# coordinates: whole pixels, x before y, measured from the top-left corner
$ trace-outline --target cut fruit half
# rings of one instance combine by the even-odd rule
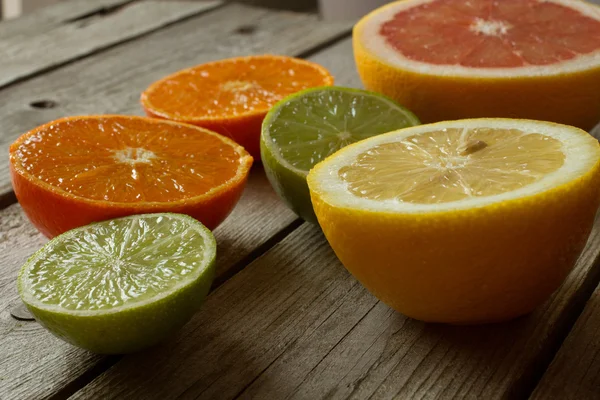
[[[383,133],[402,128],[419,124],[417,117],[408,110],[391,100],[381,95],[363,90],[335,87],[324,87],[306,90],[288,97],[274,106],[265,119],[262,129],[261,142],[261,150],[264,167],[270,182],[283,200],[300,216],[308,221],[317,223],[312,208],[306,177],[310,169],[316,164],[346,145]]]
[[[106,221],[70,231],[53,239],[39,251],[22,267],[18,281],[19,292],[24,302],[40,323],[57,336],[73,344],[98,353],[128,353],[154,345],[181,327],[199,307],[210,289],[214,274],[214,263],[216,255],[216,242],[211,232],[191,217],[175,214],[147,214]]]
[[[547,298],[558,286],[573,266],[587,239],[600,201],[600,147],[596,139],[578,128],[536,121],[499,119],[477,119],[418,126],[374,137],[344,148],[314,168],[307,177],[315,212],[328,240],[344,265],[380,299],[409,316],[428,321],[466,323],[504,320],[529,312]]]
[[[473,117],[518,117],[554,121],[591,129],[600,119],[600,93],[594,89],[600,86],[600,7],[579,0],[474,0],[466,2],[461,0],[406,0],[383,7],[364,17],[354,28],[354,49],[359,72],[366,88],[386,94],[410,108],[426,122]]]
[[[239,143],[256,159],[260,158],[259,141],[261,124],[268,110],[278,101],[291,94],[307,88],[333,84],[333,78],[327,70],[318,64],[292,57],[272,55],[256,55],[218,60],[177,72],[154,83],[142,93],[141,102],[146,112],[150,116],[188,123],[207,128],[229,137]]]
[[[130,116],[105,115],[64,118],[39,127],[21,136],[10,148],[11,170],[14,190],[21,205],[33,224],[45,235],[51,237],[76,227],[99,221],[126,215],[154,212],[175,212],[187,214],[199,220],[213,230],[232,210],[242,193],[253,159],[241,146],[229,139],[213,132],[194,126],[147,118]]]

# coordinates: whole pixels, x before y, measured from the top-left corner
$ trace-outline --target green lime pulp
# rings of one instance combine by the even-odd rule
[[[337,87],[324,87],[305,90],[285,98],[274,106],[267,115],[263,123],[261,138],[261,156],[266,173],[272,185],[280,196],[299,216],[308,221],[316,223],[316,218],[313,211],[306,179],[308,173],[312,167],[343,147],[355,142],[380,134],[420,124],[418,118],[405,108],[391,100],[379,94],[362,90]]]
[[[216,244],[211,232],[192,217],[175,214],[148,214],[128,217],[97,223],[70,231],[51,240],[22,267],[18,282],[21,298],[39,322],[57,336],[73,344],[100,353],[128,353],[156,344],[184,324],[199,307],[207,294],[213,279]]]

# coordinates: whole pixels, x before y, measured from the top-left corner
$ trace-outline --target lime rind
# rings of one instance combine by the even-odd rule
[[[276,103],[266,116],[262,126],[262,136],[264,143],[285,166],[301,175],[306,176],[311,168],[320,161],[347,145],[375,135],[406,127],[420,124],[419,119],[410,111],[384,95],[359,89],[331,86],[307,89],[291,95]],[[299,163],[293,163],[282,150],[286,150],[290,144],[275,145],[274,125],[276,120],[281,125],[290,124],[301,132],[294,146],[319,150],[319,146],[328,145],[327,151],[323,151],[318,159],[311,159],[307,162],[302,158]],[[298,111],[311,113],[303,122],[293,121],[299,116]],[[296,133],[291,129],[278,136],[289,138],[288,132]],[[294,104],[299,104],[300,108],[287,110]],[[350,107],[342,101],[351,100]],[[315,105],[310,103],[315,101],[319,102]],[[324,93],[329,98],[323,99]],[[308,135],[311,140],[306,140]]]
[[[18,287],[22,300],[38,321],[56,336],[72,344],[97,353],[108,354],[131,353],[155,345],[182,327],[200,307],[209,291],[215,274],[216,242],[211,232],[200,223],[189,216],[176,214],[148,214],[127,217],[90,225],[70,231],[55,238],[33,256],[22,268],[18,280]],[[63,308],[56,304],[46,304],[31,294],[31,279],[27,275],[33,263],[48,255],[55,244],[61,241],[66,242],[82,235],[88,234],[117,221],[128,222],[134,219],[168,219],[163,225],[168,226],[174,221],[185,224],[202,238],[201,242],[202,258],[191,273],[184,274],[183,278],[164,291],[147,298],[140,297],[119,306],[88,310]],[[177,242],[177,234],[170,238]],[[57,286],[52,290],[61,290]],[[142,242],[141,247],[147,246]]]
[[[83,315],[116,312],[145,303],[159,300],[203,274],[207,266],[204,261],[216,258],[216,242],[211,232],[197,221],[189,216],[174,214],[149,214],[142,217],[136,215],[89,225],[72,230],[53,239],[31,257],[22,268],[19,277],[19,286],[24,301],[28,304],[34,304],[39,308]],[[79,289],[82,294],[88,287],[81,283],[92,285],[89,295],[94,296],[94,292],[100,285],[98,278],[104,279],[105,284],[115,284],[119,282],[109,282],[110,278],[121,278],[114,273],[124,273],[128,278],[138,281],[137,293],[133,287],[114,287],[117,297],[110,293],[97,293],[99,300],[108,301],[114,304],[100,304],[92,298],[80,299],[78,304],[69,290]],[[139,276],[150,281],[143,288]],[[171,219],[170,223],[160,226],[163,219]],[[166,229],[167,232],[152,232],[152,229]],[[63,272],[70,272],[77,276],[71,276]],[[127,224],[126,230],[122,229],[123,224]],[[84,277],[83,283],[76,282]],[[40,289],[34,286],[41,283]],[[110,254],[114,250],[119,254]],[[78,283],[81,288],[74,288]],[[99,276],[93,272],[104,274]]]
[[[261,138],[261,156],[267,177],[278,194],[294,212],[307,221],[317,223],[312,206],[306,178],[310,169],[316,164],[347,145],[383,133],[420,124],[418,118],[411,112],[387,97],[380,94],[358,89],[331,86],[307,89],[287,97],[276,104],[269,112],[263,122]]]

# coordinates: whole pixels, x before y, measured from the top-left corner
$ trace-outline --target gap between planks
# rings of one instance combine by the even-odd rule
[[[247,265],[259,258],[271,248],[275,246],[302,224],[301,219],[294,219],[293,221],[274,234],[266,241],[237,262],[232,267],[228,269],[221,268],[210,290],[209,294],[216,290],[228,280],[243,269]],[[47,400],[66,400],[89,383],[94,379],[109,369],[124,357],[123,355],[110,355],[102,358],[94,365],[89,369],[84,372],[54,394],[47,398]]]
[[[329,47],[330,47],[342,41],[348,37],[348,32],[340,32],[339,34],[331,37],[313,48],[307,50],[296,55],[296,57],[305,59],[310,57]],[[17,202],[17,198],[11,188],[9,191],[4,193],[0,192],[0,210],[1,210]],[[100,12],[103,14],[107,9],[109,13],[111,13],[118,9],[124,7],[124,5],[116,6],[108,8],[104,8],[76,18],[72,21],[78,21],[82,19],[86,19]],[[116,46],[128,42],[128,40],[115,45]],[[73,62],[80,60],[78,59],[70,60]],[[107,50],[109,47],[99,50]],[[129,3],[130,3],[136,0],[130,0]],[[138,39],[136,38],[138,37],[130,39],[133,40]],[[56,67],[60,68],[62,65]],[[211,11],[208,10],[204,12]],[[88,57],[85,56],[81,58]],[[1,85],[0,89],[2,89]]]
[[[128,3],[135,0],[95,0],[91,2],[88,0],[71,0],[69,1],[62,1],[43,8],[39,8],[16,19],[6,20],[0,22],[0,35],[3,39],[12,38],[18,36],[24,37],[39,34],[49,30],[68,21],[85,15],[89,15],[105,8],[109,9],[113,7]]]
[[[52,396],[65,397],[80,388],[119,359],[112,356],[107,359],[76,348],[53,337],[35,322],[15,321],[9,314],[10,309],[20,302],[16,290],[15,279],[21,264],[46,241],[25,218],[20,206],[16,204],[0,212],[0,263],[5,266],[0,276],[0,384],[0,398],[23,399]],[[234,272],[229,269],[239,270],[284,238],[298,225],[297,217],[283,205],[272,190],[263,172],[255,167],[251,174],[246,191],[231,216],[215,232],[218,244],[217,277],[213,287],[221,286]],[[39,375],[43,379],[42,384],[34,383]]]
[[[58,3],[30,15],[8,22],[0,22],[0,34],[4,34],[5,39],[10,39],[11,26],[19,22],[22,32],[13,39],[18,50],[17,57],[22,57],[23,52],[41,44],[32,44],[43,38],[48,46],[43,53],[49,57],[40,67],[33,66],[30,74],[23,74],[20,67],[18,77],[3,76],[6,72],[0,73],[0,89],[5,89],[9,87],[90,56],[123,44],[187,19],[196,17],[216,9],[225,3],[217,1],[201,2],[200,4],[187,2],[191,9],[187,10],[180,3],[174,6],[166,2],[154,2],[134,0],[104,0],[95,2],[70,1]],[[86,29],[91,23],[95,23],[99,19],[103,19],[103,24],[114,32],[120,32],[120,26],[124,23],[128,26],[124,33],[104,39],[101,32],[94,32],[100,42],[98,46],[86,51],[85,46],[89,47],[86,42],[89,38],[80,28]],[[63,36],[62,30],[72,30],[73,25],[77,26],[77,34],[73,34],[77,47],[62,58],[55,55],[52,48],[58,42],[63,48],[64,42],[44,37],[53,34]],[[0,192],[0,210],[18,201],[10,188]],[[10,54],[3,54],[11,50],[6,41],[0,45],[0,53],[5,55],[5,59],[10,59]],[[118,17],[116,21],[108,17],[126,9],[126,13]],[[140,26],[138,31],[131,31],[132,22],[139,22]],[[47,24],[41,23],[45,18],[49,20]],[[41,20],[38,24],[33,23],[36,19]],[[61,18],[50,18],[58,14]],[[23,29],[31,26],[30,30]]]
[[[589,242],[574,271],[551,299],[531,315],[505,324],[469,327],[428,324],[406,318],[376,300],[342,268],[318,229],[305,224],[213,293],[201,311],[173,342],[144,353],[127,356],[76,394],[74,399],[163,399],[186,398],[213,399],[262,399],[285,398],[299,399],[430,398],[527,398],[536,383],[530,379],[551,351],[551,343],[560,339],[556,328],[570,312],[583,306],[585,293],[596,284],[600,238],[598,221]]]
[[[37,34],[13,37],[0,42],[0,54],[6,61],[0,74],[0,88],[6,88],[74,62],[88,56],[135,39],[222,6],[222,2],[200,2],[126,1],[90,11],[86,14],[76,16]]]
[[[532,396],[532,400],[556,400],[560,399],[567,400],[596,399],[600,397],[600,287],[599,285],[586,305],[585,309],[549,367]]]

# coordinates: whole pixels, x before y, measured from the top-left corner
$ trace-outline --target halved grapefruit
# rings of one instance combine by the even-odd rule
[[[366,88],[386,94],[412,110],[425,122],[474,117],[517,117],[553,121],[590,129],[600,120],[600,12],[600,8],[582,1],[574,0],[405,0],[382,7],[363,18],[354,28],[353,43],[358,70]]]

